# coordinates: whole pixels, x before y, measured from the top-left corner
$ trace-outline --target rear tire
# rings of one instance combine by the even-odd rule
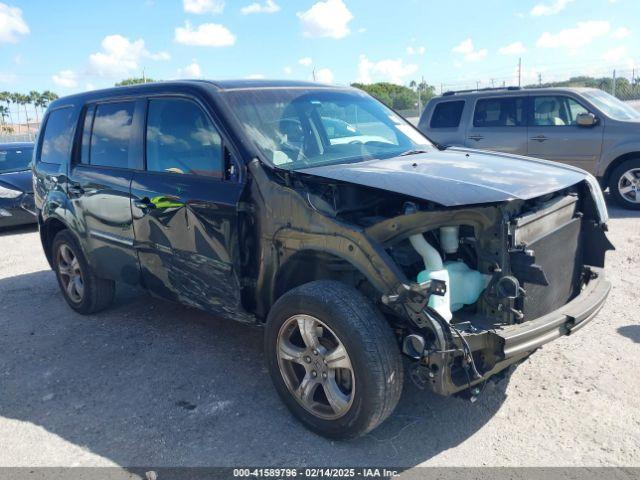
[[[367,298],[355,289],[335,281],[314,281],[298,287],[284,294],[273,306],[268,316],[265,334],[265,347],[267,364],[277,392],[290,410],[306,427],[323,436],[338,439],[353,438],[366,434],[385,420],[395,408],[401,395],[403,383],[403,368],[400,353],[392,330],[382,315]],[[309,345],[315,335],[316,348]]]
[[[52,244],[51,257],[54,270],[62,293],[69,306],[77,312],[83,314],[91,314],[104,309],[112,303],[115,291],[115,282],[97,277],[93,272],[87,261],[77,240],[67,229],[57,233]]]
[[[615,168],[610,176],[609,183],[609,189],[612,196],[616,203],[623,208],[636,210],[640,210],[640,158],[634,158],[625,161]]]

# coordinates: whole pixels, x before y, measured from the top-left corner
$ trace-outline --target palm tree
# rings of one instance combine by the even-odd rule
[[[5,128],[5,120],[7,116],[8,118],[8,111],[7,107],[3,106],[0,106],[0,124],[2,125],[2,129],[4,132]]]
[[[47,90],[43,92],[42,93],[42,106],[45,110],[48,107],[49,103],[59,98],[57,94],[48,90]]]
[[[14,92],[9,94],[10,102],[14,104],[18,105],[19,103],[20,94]],[[20,116],[20,109],[18,108],[16,112],[17,112],[17,122],[18,132],[19,134],[21,129]]]
[[[35,91],[31,91],[28,95],[30,104],[32,104],[33,105],[36,118],[36,121],[39,125],[39,118],[38,109],[40,102],[41,95],[39,92]]]
[[[8,114],[10,123],[13,125],[13,121],[10,106],[11,100],[11,96],[10,92],[6,91],[2,91],[1,93],[0,91],[0,102],[2,102],[6,103],[6,111]]]
[[[30,135],[30,127],[28,115],[27,106],[30,102],[30,97],[27,95],[21,94],[17,94],[17,103],[22,106],[23,106],[25,114],[25,119],[27,130],[27,134]]]

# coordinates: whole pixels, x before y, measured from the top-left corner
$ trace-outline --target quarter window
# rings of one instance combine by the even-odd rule
[[[207,116],[197,104],[189,100],[177,99],[151,99],[148,107],[146,137],[146,159],[148,171],[202,175],[220,178],[222,174],[222,145],[221,136]]]
[[[73,110],[70,108],[62,108],[51,112],[48,117],[43,135],[42,146],[40,156],[40,161],[45,163],[58,164],[62,164],[66,162],[69,157],[72,143],[73,133]]]
[[[130,102],[99,104],[96,108],[91,137],[90,160],[91,165],[125,168],[129,167],[129,154],[133,128],[133,117],[136,103]]]
[[[505,97],[503,98],[495,98],[478,100],[476,104],[473,123],[475,127],[517,127],[526,125],[525,106],[525,97]]]
[[[442,102],[436,105],[430,124],[430,128],[456,128],[459,126],[462,113],[465,103],[464,101],[452,101],[448,102]]]
[[[540,96],[533,99],[533,125],[538,126],[567,126],[576,125],[577,114],[588,113],[588,110],[575,100],[569,97],[561,96]]]

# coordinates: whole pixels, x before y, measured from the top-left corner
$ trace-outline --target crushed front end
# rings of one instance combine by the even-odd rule
[[[587,181],[533,200],[515,200],[487,206],[448,209],[424,208],[415,203],[406,203],[404,215],[377,223],[368,228],[367,234],[381,243],[409,278],[417,281],[402,285],[381,299],[392,314],[407,319],[406,327],[399,327],[403,352],[414,360],[410,376],[418,384],[444,396],[468,390],[528,356],[540,346],[561,336],[573,333],[591,320],[601,308],[610,290],[610,284],[604,278],[603,270],[606,251],[613,249],[605,234],[607,215],[600,193]]]

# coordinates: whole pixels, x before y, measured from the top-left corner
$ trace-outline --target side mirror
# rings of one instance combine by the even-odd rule
[[[598,121],[597,117],[592,113],[581,113],[576,116],[576,124],[581,127],[592,127],[596,125]]]

